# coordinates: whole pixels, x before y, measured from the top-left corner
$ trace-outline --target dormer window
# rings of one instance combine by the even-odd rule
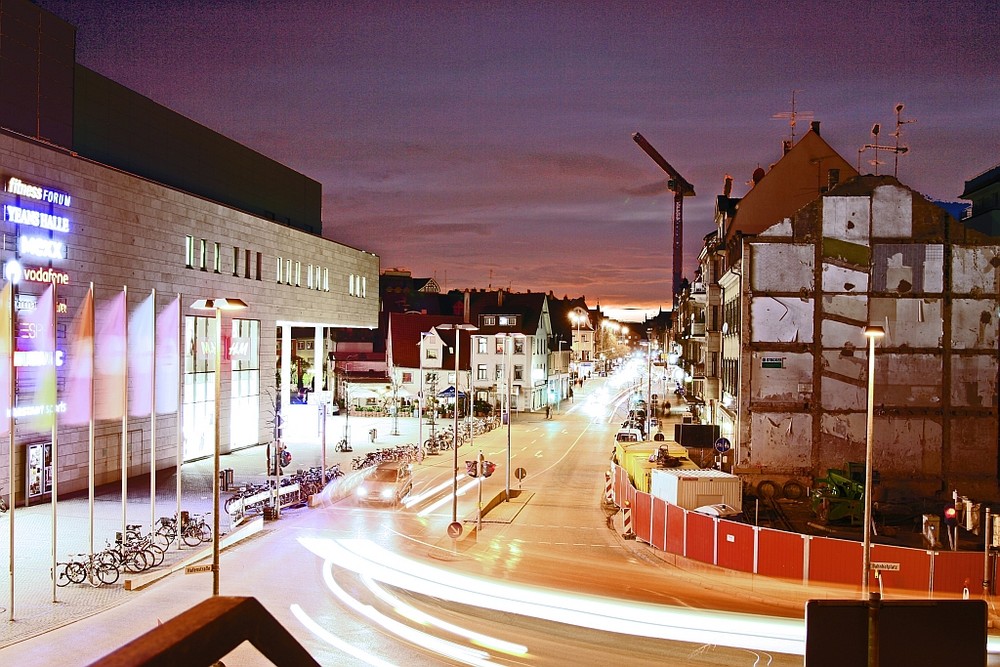
[[[491,315],[489,316],[482,316],[482,326],[496,326],[496,317]]]

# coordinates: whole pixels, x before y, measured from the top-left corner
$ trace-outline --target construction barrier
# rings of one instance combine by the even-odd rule
[[[632,528],[632,508],[627,500],[622,508],[623,518],[623,537],[628,538],[635,537]]]
[[[818,536],[812,536],[747,525],[692,512],[636,490],[623,467],[613,465],[610,474],[606,474],[606,492],[610,484],[611,499],[623,512],[624,537],[638,539],[660,550],[732,570],[806,583],[833,583],[861,587],[862,547],[861,542]],[[984,555],[980,552],[950,552],[872,544],[872,563],[887,563],[887,568],[880,568],[883,591],[906,591],[926,596],[939,594],[983,596]],[[880,585],[872,572],[869,582],[873,591]]]
[[[608,503],[614,503],[613,491],[612,476],[610,471],[605,471],[605,479],[606,483],[605,488],[605,501]]]

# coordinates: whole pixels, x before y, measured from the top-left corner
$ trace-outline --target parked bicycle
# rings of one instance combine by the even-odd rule
[[[113,584],[118,581],[120,574],[119,570],[115,567],[101,559],[100,555],[90,554],[77,554],[70,557],[69,561],[56,563],[55,575],[55,582],[57,586],[64,587],[70,583],[79,584],[86,582],[95,587],[107,584]]]

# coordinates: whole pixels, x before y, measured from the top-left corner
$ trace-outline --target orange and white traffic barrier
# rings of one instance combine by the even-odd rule
[[[613,489],[611,473],[607,470],[605,473],[606,480],[605,499],[606,503],[613,503]]]
[[[626,539],[633,539],[635,535],[632,528],[632,514],[629,501],[626,500],[623,505],[622,509],[623,515],[623,537]]]

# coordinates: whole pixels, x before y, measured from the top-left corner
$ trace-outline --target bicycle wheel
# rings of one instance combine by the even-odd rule
[[[68,563],[57,563],[54,574],[55,582],[57,586],[64,587],[70,583],[70,580],[67,573],[67,569],[70,564]]]
[[[171,528],[165,527],[161,527],[154,536],[154,543],[158,546],[165,550],[169,548],[176,538],[176,532]]]
[[[87,571],[83,564],[78,562],[70,562],[66,564],[66,575],[69,582],[76,584],[81,584],[87,579]]]
[[[120,577],[120,573],[118,569],[105,563],[95,561],[94,566],[97,572],[98,577],[101,583],[110,585],[116,583]]]
[[[130,552],[125,556],[124,563],[125,570],[134,573],[139,573],[149,568],[146,556],[143,551],[135,550]]]
[[[155,567],[161,565],[165,558],[165,550],[159,545],[152,541],[148,543],[146,551],[153,556],[152,566]]]
[[[200,534],[200,530],[197,524],[190,524],[185,527],[183,533],[183,540],[186,545],[191,547],[198,546],[202,541]]]
[[[210,542],[212,539],[212,528],[208,525],[204,523],[199,526],[200,530],[199,535],[201,542]]]

